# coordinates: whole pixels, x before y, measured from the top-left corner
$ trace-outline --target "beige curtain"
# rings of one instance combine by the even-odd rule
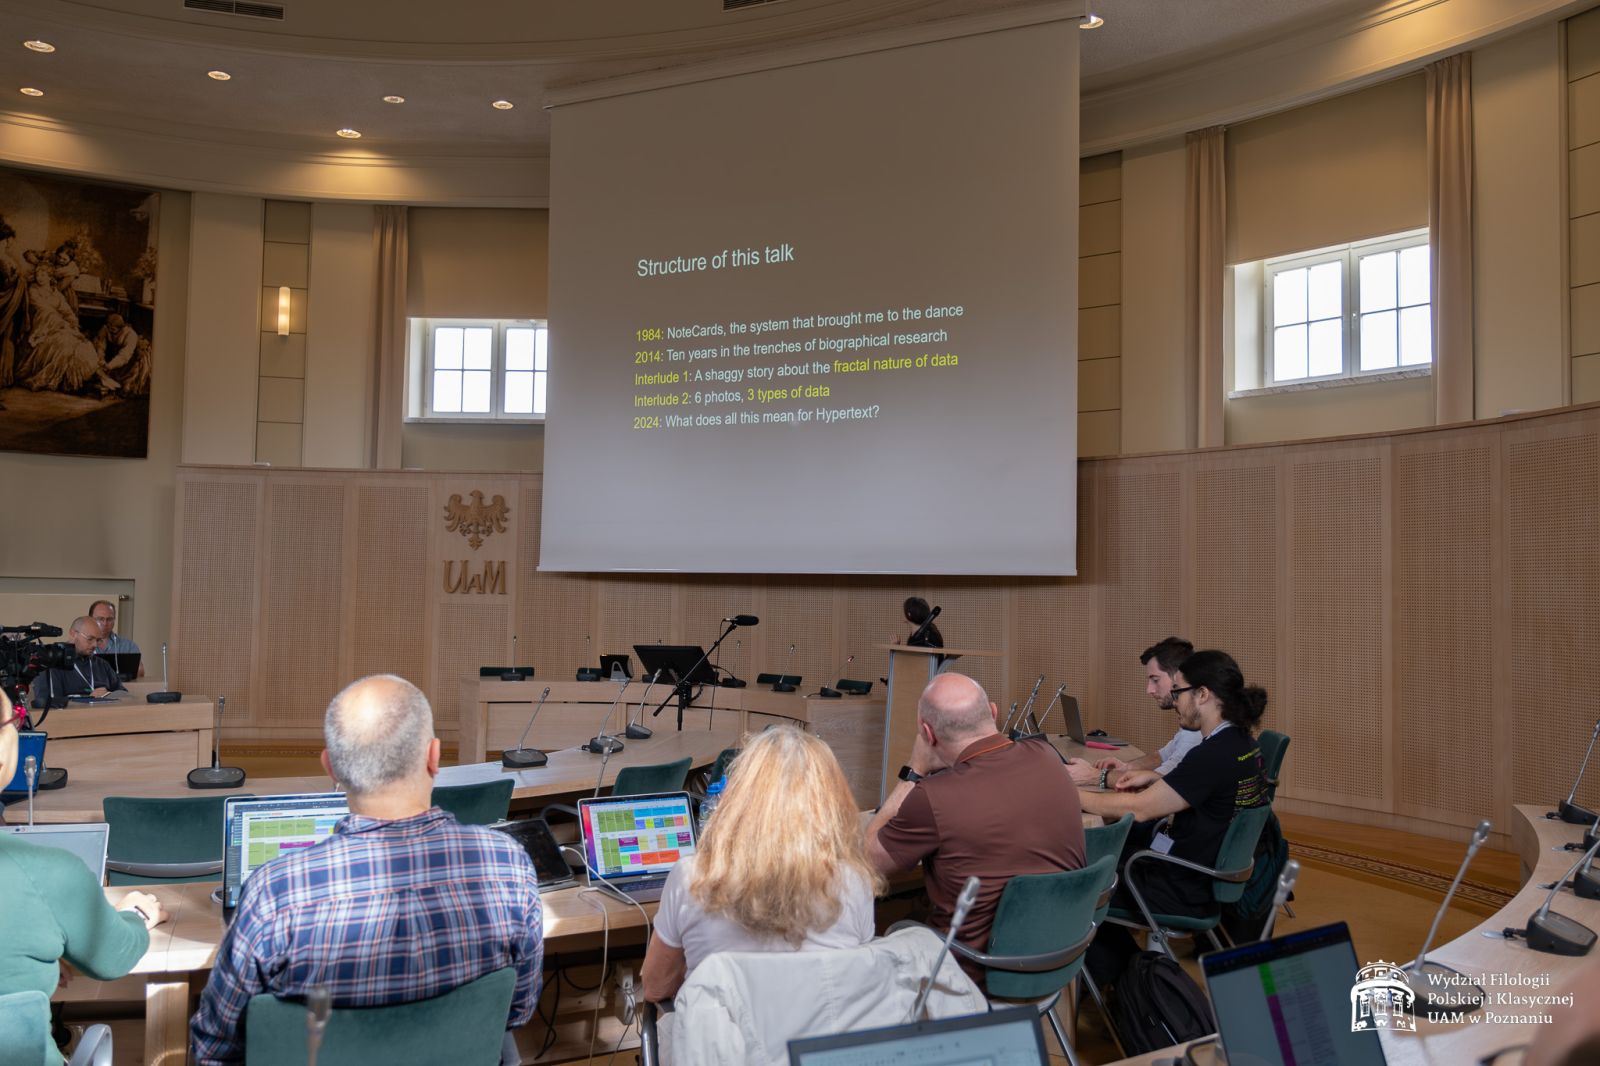
[[[1460,54],[1429,64],[1426,71],[1428,180],[1435,407],[1436,424],[1473,420],[1474,415],[1472,176],[1474,154],[1470,54]]]
[[[1212,447],[1224,444],[1224,264],[1226,236],[1224,127],[1217,126],[1187,134],[1186,265],[1186,375],[1191,414],[1187,437],[1191,446]]]
[[[374,341],[373,466],[383,469],[397,469],[402,465],[401,433],[404,414],[407,347],[407,317],[408,237],[407,210],[406,206],[380,205],[376,207],[374,227],[374,249],[377,262]]]

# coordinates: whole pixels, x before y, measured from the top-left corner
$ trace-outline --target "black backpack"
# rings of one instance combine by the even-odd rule
[[[1131,1057],[1185,1042],[1217,1032],[1210,1005],[1200,987],[1170,956],[1158,951],[1143,951],[1131,958],[1115,990],[1113,1007],[1114,1023],[1125,1053]]]
[[[1250,943],[1258,939],[1272,905],[1280,877],[1289,857],[1289,849],[1275,813],[1268,815],[1257,844],[1252,873],[1239,901],[1222,907],[1221,924],[1231,940],[1238,944]]]

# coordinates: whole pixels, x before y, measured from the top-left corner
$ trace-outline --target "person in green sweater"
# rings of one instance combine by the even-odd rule
[[[125,976],[149,948],[149,929],[168,918],[157,898],[145,892],[130,892],[115,910],[107,901],[102,889],[80,859],[65,850],[36,845],[11,832],[0,832],[0,900],[4,900],[9,917],[0,944],[0,990],[8,993],[35,989],[53,995],[61,975],[61,959],[95,979],[107,980]],[[16,773],[18,750],[17,727],[21,718],[4,692],[0,690],[0,782],[9,782]],[[50,1019],[46,1009],[37,1021],[48,1032]]]

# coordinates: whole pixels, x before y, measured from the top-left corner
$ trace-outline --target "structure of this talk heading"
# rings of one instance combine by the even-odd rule
[[[655,259],[641,258],[637,260],[636,273],[639,278],[654,277],[795,262],[795,248],[786,241],[776,246],[769,246],[759,249],[726,249],[712,256],[676,256],[670,259]]]

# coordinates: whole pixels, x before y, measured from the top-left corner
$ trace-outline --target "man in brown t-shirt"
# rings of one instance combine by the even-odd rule
[[[1045,741],[1012,742],[996,730],[997,709],[974,679],[950,672],[935,678],[922,693],[918,707],[918,734],[903,778],[870,824],[866,835],[869,858],[885,874],[925,864],[925,885],[931,905],[930,925],[947,930],[959,893],[970,875],[980,877],[981,891],[958,936],[961,943],[985,952],[1000,896],[1011,876],[1075,870],[1085,865],[1085,842],[1078,791],[1056,751]]]

